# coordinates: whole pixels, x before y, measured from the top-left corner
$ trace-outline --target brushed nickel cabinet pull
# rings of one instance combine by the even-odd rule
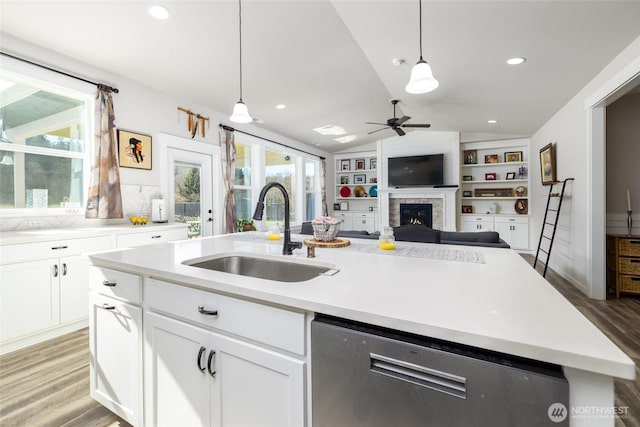
[[[116,282],[112,282],[107,280],[104,280],[103,283],[104,286],[114,287],[118,284]]]
[[[61,245],[63,246],[59,246],[51,247],[52,250],[58,250],[67,249],[68,247],[68,245]]]
[[[108,304],[110,303],[104,302],[102,308],[106,310],[115,310],[115,306]]]
[[[58,277],[59,273],[59,269],[57,264],[55,265],[53,265],[53,277]]]

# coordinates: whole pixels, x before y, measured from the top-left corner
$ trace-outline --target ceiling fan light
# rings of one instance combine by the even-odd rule
[[[412,94],[420,94],[430,92],[434,90],[439,86],[439,82],[434,77],[430,65],[421,58],[412,69],[409,83],[405,86],[405,91]]]
[[[248,109],[245,103],[241,100],[235,104],[231,117],[230,115],[230,121],[237,123],[248,123],[252,122],[252,119],[248,112]]]

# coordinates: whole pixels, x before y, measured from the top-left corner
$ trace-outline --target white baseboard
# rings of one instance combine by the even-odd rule
[[[82,319],[51,328],[42,331],[3,342],[0,346],[0,355],[15,351],[65,334],[87,327],[89,323],[87,318]]]

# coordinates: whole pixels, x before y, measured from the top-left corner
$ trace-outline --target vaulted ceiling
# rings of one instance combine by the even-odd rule
[[[331,152],[396,135],[391,129],[368,134],[379,127],[364,122],[384,122],[393,115],[390,99],[400,99],[398,114],[413,117],[408,123],[429,122],[434,130],[458,131],[467,136],[480,135],[529,136],[538,129],[614,57],[640,35],[640,1],[423,1],[423,52],[441,86],[430,94],[412,95],[404,91],[413,64],[418,60],[418,1],[350,0],[319,1],[305,0],[244,0],[242,4],[244,99],[258,126]],[[148,1],[0,1],[1,31],[172,95],[229,114],[239,96],[238,57],[238,1],[161,1],[171,14],[168,20],[158,21],[147,15]],[[344,145],[311,129],[336,124],[357,139]],[[505,60],[517,56],[527,57],[521,66],[508,66]],[[393,65],[393,58],[406,61],[401,65]],[[276,104],[286,104],[285,110],[275,109]]]

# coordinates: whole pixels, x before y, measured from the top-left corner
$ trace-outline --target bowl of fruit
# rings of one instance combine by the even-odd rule
[[[134,214],[129,214],[128,216],[131,223],[131,224],[136,225],[143,225],[147,224],[148,220],[148,218],[147,214],[136,213]]]

